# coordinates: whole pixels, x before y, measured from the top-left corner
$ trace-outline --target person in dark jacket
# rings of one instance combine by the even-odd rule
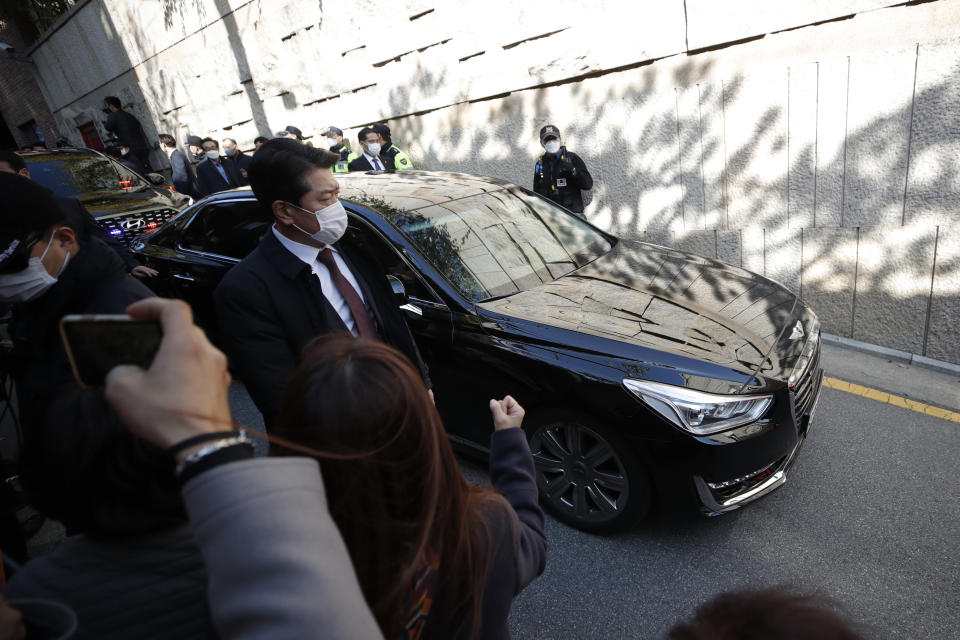
[[[193,166],[176,146],[176,142],[171,134],[159,134],[158,139],[159,149],[167,156],[171,166],[171,181],[177,191],[196,198],[195,184],[196,178],[193,170]]]
[[[351,152],[348,157],[348,171],[393,171],[392,166],[382,154],[382,148],[379,135],[371,128],[365,127],[358,132],[358,140],[360,144],[361,152]]]
[[[247,171],[253,159],[244,153],[239,147],[235,139],[229,138],[224,138],[222,142],[222,148],[225,158],[225,162],[232,162],[240,176],[242,185],[248,185],[248,176]]]
[[[104,99],[104,110],[108,115],[104,123],[105,128],[116,136],[119,146],[128,148],[136,172],[146,174],[152,171],[148,158],[149,150],[146,136],[139,120],[131,114],[123,110],[120,100],[114,96],[109,96]]]
[[[382,343],[338,334],[321,337],[310,343],[288,384],[273,435],[298,446],[297,450],[279,447],[276,452],[299,455],[312,450],[320,461],[330,512],[348,547],[361,588],[385,637],[503,640],[509,637],[508,618],[512,599],[545,569],[546,554],[543,512],[539,506],[533,459],[521,427],[524,410],[511,396],[489,402],[495,428],[490,439],[490,475],[494,492],[471,486],[461,471],[434,404],[411,362],[398,351]]]
[[[190,530],[171,456],[162,449],[139,439],[127,430],[107,403],[101,390],[74,390],[58,397],[53,393],[44,416],[24,446],[20,478],[32,505],[45,515],[62,523],[70,534],[54,551],[29,561],[14,574],[4,592],[8,598],[53,600],[69,606],[77,615],[78,625],[74,640],[148,638],[177,640],[214,638],[206,597],[207,579],[203,558]]]
[[[277,414],[284,384],[298,361],[303,346],[318,334],[346,331],[361,337],[377,338],[397,347],[419,365],[424,379],[430,387],[428,374],[385,275],[361,248],[339,241],[347,226],[346,212],[337,197],[339,186],[329,168],[339,159],[330,151],[310,148],[293,139],[273,139],[264,144],[254,155],[249,171],[251,187],[273,224],[254,251],[230,270],[213,293],[222,345],[231,362],[232,368],[245,385],[269,428]]]
[[[205,138],[202,142],[203,148],[206,158],[197,165],[196,170],[197,176],[196,189],[199,197],[205,197],[210,194],[235,188],[241,186],[244,182],[236,165],[220,156],[219,143],[211,138]]]
[[[152,295],[151,291],[129,273],[120,257],[97,237],[89,237],[83,241],[54,196],[44,187],[22,176],[0,172],[0,192],[5,196],[0,202],[0,301],[14,305],[9,330],[13,344],[13,374],[25,437],[29,436],[30,428],[55,390],[76,385],[59,332],[59,320],[66,314],[98,314],[123,313],[126,306],[135,301]]]
[[[127,245],[122,239],[113,236],[108,233],[76,198],[54,195],[70,223],[79,233],[81,243],[86,242],[89,237],[96,237],[104,241],[124,262],[132,275],[139,277],[154,277],[158,272],[141,264],[134,258]],[[14,152],[0,151],[0,172],[14,173],[32,180],[28,167],[23,158]]]
[[[576,213],[583,213],[584,207],[581,191],[592,189],[593,180],[582,159],[576,154],[567,150],[563,145],[559,129],[552,125],[546,125],[540,131],[540,140],[545,152],[536,162],[533,188],[535,192]]]

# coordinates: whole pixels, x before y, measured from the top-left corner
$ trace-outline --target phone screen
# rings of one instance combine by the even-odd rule
[[[137,321],[125,315],[67,315],[61,321],[61,332],[66,350],[75,376],[81,386],[92,388],[103,388],[107,374],[115,365],[132,364],[146,368],[150,366],[159,347],[162,336],[160,325],[156,322]]]

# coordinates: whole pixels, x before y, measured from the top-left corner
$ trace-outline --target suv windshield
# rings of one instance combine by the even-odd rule
[[[506,296],[550,282],[587,264],[608,252],[614,246],[607,237],[574,215],[537,197],[528,195],[515,187],[466,197],[407,211],[400,211],[383,202],[360,198],[359,202],[376,209],[406,235],[422,256],[468,299],[476,302]]]
[[[28,166],[32,179],[50,189],[59,196],[74,197],[100,192],[113,192],[135,190],[148,186],[137,174],[110,160],[94,153],[50,153],[48,154],[32,154],[24,158]]]

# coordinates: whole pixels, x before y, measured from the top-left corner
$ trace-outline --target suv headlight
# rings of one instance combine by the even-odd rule
[[[717,395],[672,385],[625,378],[622,382],[626,388],[665,418],[678,427],[696,435],[708,435],[727,430],[755,421],[763,415],[773,402],[773,395]]]

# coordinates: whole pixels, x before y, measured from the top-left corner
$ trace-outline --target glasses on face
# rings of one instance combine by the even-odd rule
[[[26,269],[29,265],[30,253],[32,249],[39,241],[39,235],[19,245],[12,255],[0,268],[0,274],[8,274],[17,273]]]

